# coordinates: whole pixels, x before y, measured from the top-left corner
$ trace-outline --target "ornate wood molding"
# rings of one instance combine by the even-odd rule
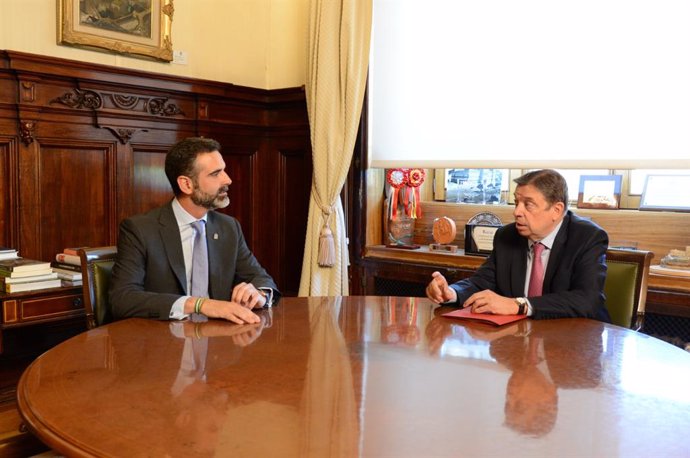
[[[93,110],[97,110],[102,107],[103,101],[100,95],[94,91],[86,90],[81,90],[77,88],[69,92],[65,93],[61,96],[51,100],[49,103],[59,103],[67,106],[71,108],[75,108],[80,109],[84,108]]]
[[[22,102],[35,102],[35,84],[31,82],[23,81],[20,84],[20,90],[21,98]]]
[[[204,120],[209,118],[209,108],[208,103],[204,101],[200,101],[198,104],[198,110],[197,115],[199,119],[204,119]]]
[[[132,110],[134,109],[139,100],[139,97],[128,95],[115,94],[111,94],[111,100],[113,101],[114,105],[121,109]]]
[[[20,135],[21,139],[25,146],[29,146],[34,140],[34,135],[36,124],[34,121],[30,121],[20,120],[19,124],[20,130]]]
[[[128,94],[99,92],[75,88],[70,92],[65,93],[61,96],[50,101],[50,103],[57,103],[65,105],[71,108],[82,109],[100,110],[105,108],[106,101],[110,102],[117,109],[129,111],[140,111],[154,116],[165,117],[177,116],[178,115],[185,116],[185,113],[174,103],[170,103],[168,97],[144,97]]]
[[[132,136],[137,129],[120,128],[116,128],[105,126],[99,126],[102,128],[106,129],[112,133],[119,140],[122,145],[126,144],[130,141]]]
[[[180,115],[184,116],[184,114],[179,107],[172,103],[167,103],[168,98],[152,98],[148,99],[144,99],[144,105],[149,114],[166,117],[171,116]]]

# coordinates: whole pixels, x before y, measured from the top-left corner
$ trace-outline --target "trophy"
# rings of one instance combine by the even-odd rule
[[[419,249],[419,245],[413,243],[415,221],[421,216],[420,187],[423,183],[425,178],[425,170],[417,168],[411,169],[402,168],[388,169],[386,176],[387,182],[390,186],[390,195],[387,200],[388,210],[386,211],[387,217],[384,221],[384,225],[388,240],[385,246],[390,248]]]

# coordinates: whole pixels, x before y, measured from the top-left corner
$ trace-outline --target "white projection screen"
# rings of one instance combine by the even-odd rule
[[[465,167],[690,168],[690,0],[576,0],[375,0],[369,87],[369,158],[371,167],[425,166],[430,167]]]

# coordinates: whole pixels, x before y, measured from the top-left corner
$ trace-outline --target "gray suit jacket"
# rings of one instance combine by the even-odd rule
[[[114,318],[141,317],[168,319],[172,305],[181,296],[188,295],[184,260],[179,229],[170,203],[144,214],[128,218],[121,223],[118,241],[118,256],[112,272],[109,299]],[[208,214],[206,226],[209,261],[209,294],[212,299],[229,300],[234,286],[241,282],[251,283],[256,287],[268,287],[274,289],[274,302],[281,296],[273,280],[260,265],[247,246],[237,219],[211,210]]]

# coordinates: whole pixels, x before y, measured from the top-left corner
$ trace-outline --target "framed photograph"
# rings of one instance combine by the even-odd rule
[[[580,177],[580,182],[577,205],[578,208],[611,209],[618,209],[620,204],[622,175],[584,175]]]
[[[68,45],[105,50],[116,53],[171,62],[173,57],[171,30],[174,9],[173,0],[131,0],[119,2],[108,0],[58,0],[58,44]]]
[[[646,179],[644,188],[640,203],[640,210],[690,211],[690,175],[648,175]]]

